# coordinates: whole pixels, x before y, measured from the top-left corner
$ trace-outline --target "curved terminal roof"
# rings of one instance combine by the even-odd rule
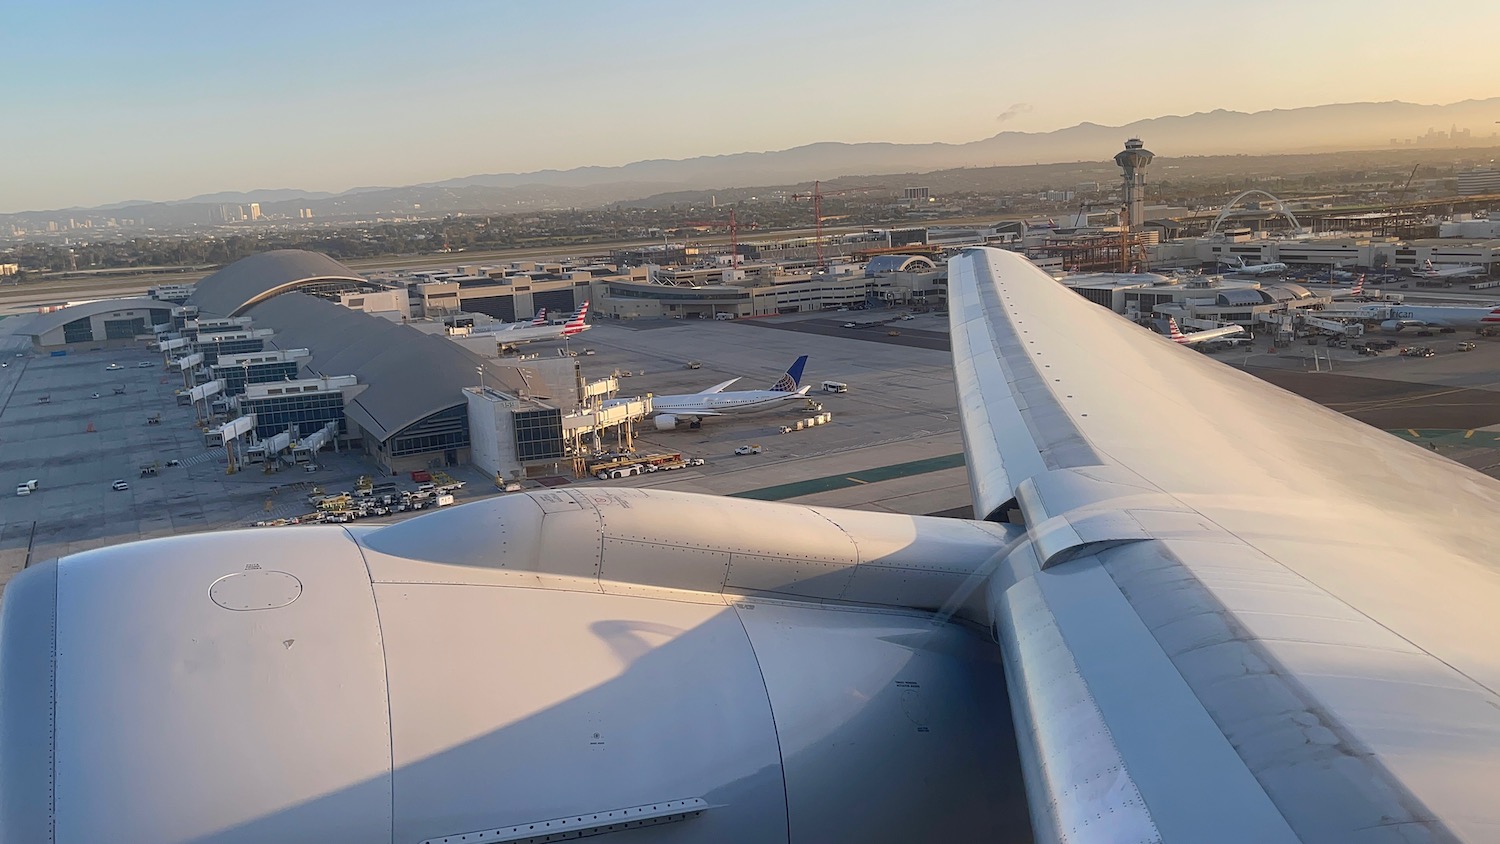
[[[1282,282],[1265,288],[1270,295],[1278,301],[1302,300],[1303,299],[1312,298],[1314,294],[1306,288],[1296,283]]]
[[[39,336],[81,318],[87,318],[116,311],[150,309],[163,311],[170,317],[171,310],[175,307],[174,303],[144,297],[121,299],[106,299],[72,305],[52,312],[32,316],[29,322],[24,325],[24,333],[28,335]]]
[[[870,277],[880,273],[895,272],[911,272],[934,269],[935,265],[932,260],[923,256],[909,255],[880,255],[872,258],[868,261],[865,268],[866,276]]]
[[[293,292],[260,302],[248,310],[256,326],[275,330],[274,345],[280,349],[307,348],[312,355],[304,362],[307,369],[319,376],[356,375],[363,388],[348,401],[345,409],[361,428],[382,441],[432,414],[465,403],[464,388],[477,385],[476,367],[484,366],[486,386],[513,393],[542,382],[528,369],[485,359],[438,335],[433,335],[303,293]]]
[[[1239,307],[1266,304],[1272,301],[1258,288],[1236,288],[1220,291],[1216,297],[1218,306],[1233,307]]]
[[[249,256],[233,263],[199,281],[187,303],[197,306],[202,315],[225,317],[238,316],[251,307],[272,297],[304,287],[324,285],[331,281],[353,284],[363,283],[365,279],[327,255],[301,250],[278,250]]]

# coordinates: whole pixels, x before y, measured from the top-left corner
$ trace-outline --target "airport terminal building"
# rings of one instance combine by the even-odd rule
[[[198,319],[248,317],[256,331],[269,332],[265,347],[241,355],[248,376],[252,364],[265,373],[284,373],[289,357],[301,369],[297,380],[286,382],[265,381],[245,386],[240,410],[257,414],[256,434],[263,438],[296,423],[302,435],[336,421],[342,441],[358,444],[384,470],[392,473],[471,463],[473,447],[466,390],[482,380],[522,405],[545,406],[550,395],[536,386],[567,379],[546,378],[529,368],[479,356],[446,338],[341,303],[378,288],[323,254],[285,251],[248,257],[201,281],[186,304]],[[561,405],[576,405],[576,395],[558,395]],[[575,369],[578,364],[570,359],[557,364]],[[561,441],[546,453],[561,451]]]
[[[152,325],[169,322],[174,305],[148,297],[85,302],[34,316],[25,328],[35,349],[53,352],[65,352],[69,349],[103,347],[131,347],[152,336]]]
[[[503,414],[486,413],[479,451],[503,459],[486,461],[486,470],[511,476],[556,472],[564,449],[560,417],[580,410],[583,382],[573,357],[507,362],[473,352],[447,337],[414,328],[388,298],[393,288],[374,283],[324,255],[285,249],[247,257],[203,279],[183,303],[141,298],[82,303],[31,317],[24,328],[37,348],[61,355],[77,347],[152,348],[184,379],[177,401],[195,406],[209,446],[243,436],[265,443],[286,434],[292,444],[329,429],[338,442],[366,452],[382,472],[392,473],[473,463],[474,446],[469,395],[480,382],[503,403]],[[361,297],[378,302],[374,313],[362,309]],[[538,412],[555,423],[532,424]],[[404,301],[408,291],[394,289]]]

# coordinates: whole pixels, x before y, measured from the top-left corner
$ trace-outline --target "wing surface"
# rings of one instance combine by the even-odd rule
[[[1003,649],[1038,841],[1500,841],[1500,801],[1494,800],[1494,767],[1500,760],[1500,574],[1493,537],[1500,483],[1246,375],[1144,330],[1058,284],[1016,253],[973,248],[951,262],[949,292],[954,358],[976,513],[1025,524],[1027,540],[1004,560],[989,586],[990,607]]]
[[[701,391],[699,395],[720,393],[727,388],[732,385],[740,379],[736,377]]]

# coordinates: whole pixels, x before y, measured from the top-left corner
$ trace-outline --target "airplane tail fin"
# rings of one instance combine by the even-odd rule
[[[1485,325],[1500,325],[1500,305],[1492,309],[1490,313],[1481,318],[1480,322]]]
[[[1352,295],[1360,295],[1364,292],[1365,278],[1365,274],[1360,274],[1357,278],[1352,291]]]
[[[547,309],[544,307],[539,309],[531,323],[532,327],[538,327],[546,325],[546,317]]]
[[[772,385],[768,390],[779,392],[793,392],[798,389],[805,365],[808,359],[806,354],[796,359],[783,376]]]
[[[1168,317],[1168,333],[1169,339],[1179,343],[1186,342],[1187,338],[1181,331],[1174,317]]]
[[[590,302],[586,300],[575,314],[564,326],[564,336],[570,336],[582,331],[587,328],[586,321],[586,317]]]

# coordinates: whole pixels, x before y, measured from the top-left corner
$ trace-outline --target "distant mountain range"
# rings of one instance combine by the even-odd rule
[[[1422,105],[1399,102],[1339,104],[1251,113],[1223,111],[1154,118],[1114,127],[1086,123],[1046,133],[1006,132],[964,144],[818,143],[778,151],[741,153],[676,160],[647,160],[619,166],[476,175],[405,187],[361,187],[335,194],[286,188],[209,194],[167,203],[116,203],[98,208],[0,215],[0,221],[27,224],[104,212],[157,225],[208,223],[213,206],[259,202],[264,213],[295,215],[298,208],[310,208],[319,220],[384,215],[428,215],[465,211],[508,211],[591,206],[641,199],[659,193],[805,183],[814,179],[921,172],[958,168],[1108,160],[1130,136],[1143,138],[1148,149],[1169,157],[1240,154],[1257,155],[1394,148],[1393,141],[1452,146],[1500,145],[1496,127],[1500,104],[1499,97],[1444,105]]]

